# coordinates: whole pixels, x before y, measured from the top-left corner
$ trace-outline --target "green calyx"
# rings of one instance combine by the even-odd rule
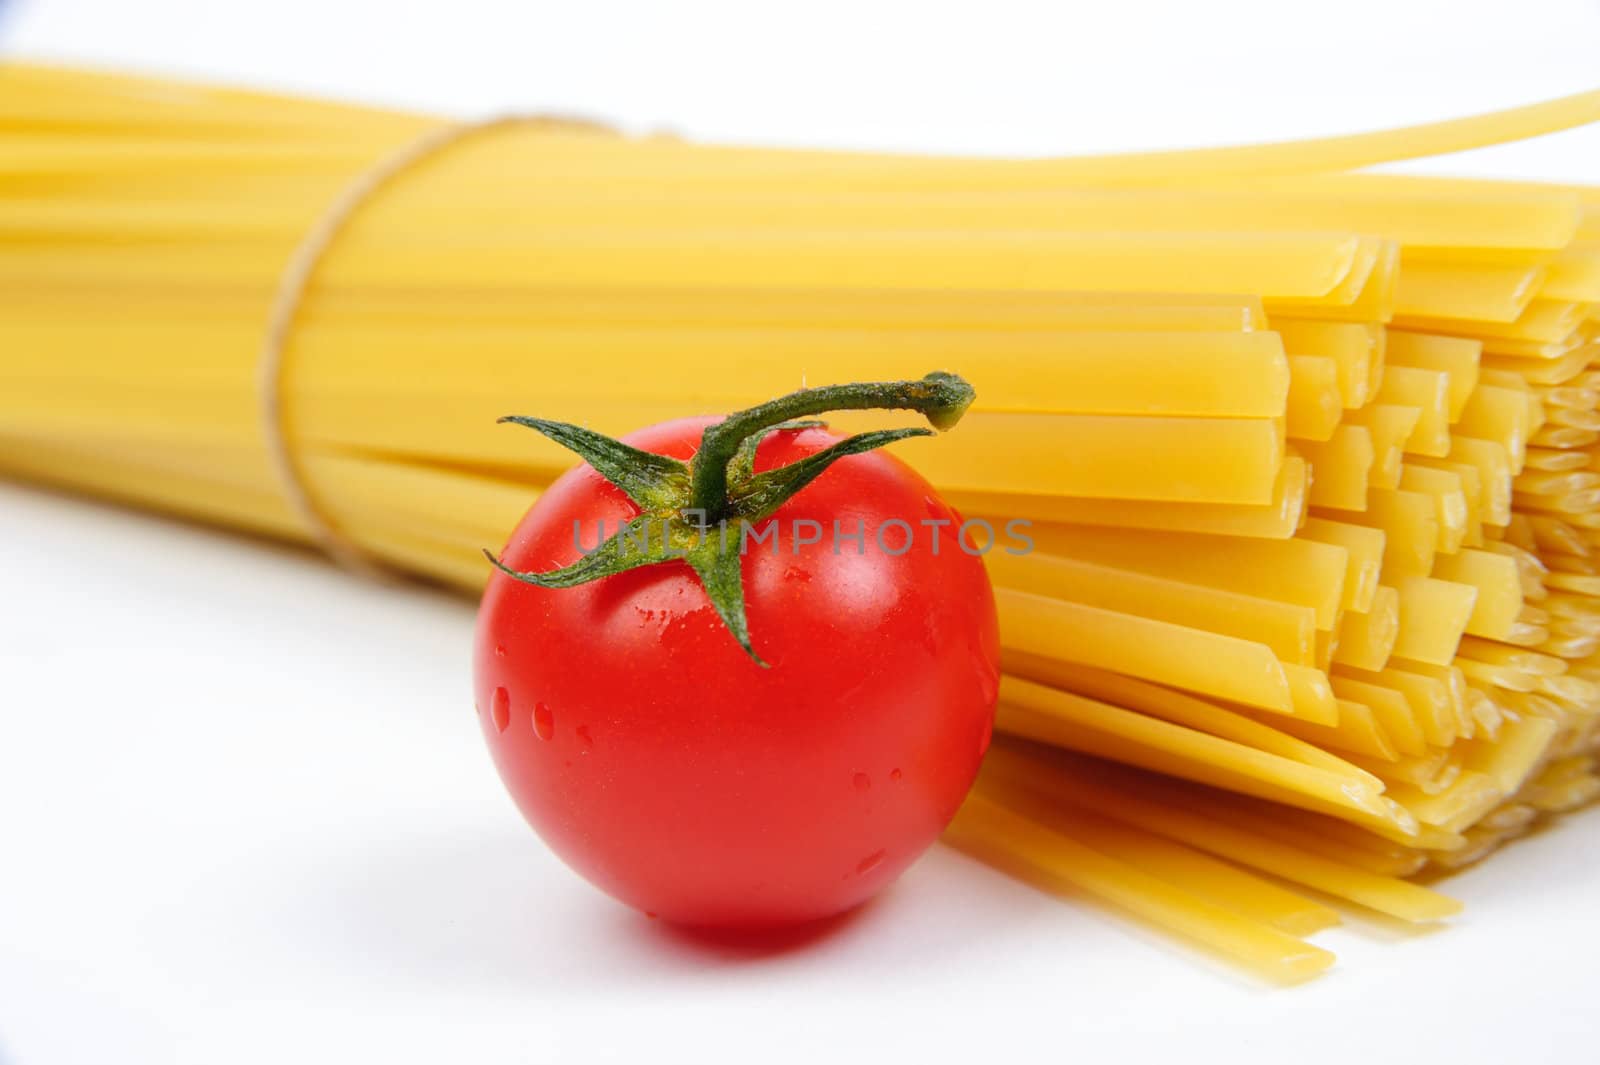
[[[638,567],[673,561],[686,561],[699,577],[717,613],[744,650],[758,665],[766,665],[753,649],[745,613],[740,560],[747,529],[768,518],[836,461],[910,437],[932,435],[930,430],[918,428],[873,431],[852,436],[797,462],[758,474],[753,470],[757,446],[769,433],[823,425],[809,417],[837,410],[892,409],[917,411],[939,431],[954,427],[976,396],[971,386],[958,375],[936,371],[917,381],[843,384],[801,390],[736,413],[705,429],[698,452],[687,462],[651,453],[572,424],[512,415],[499,420],[531,428],[579,455],[639,508],[640,514],[586,556],[567,566],[544,573],[515,571],[487,550],[485,554],[496,569],[517,580],[544,588],[568,588]]]

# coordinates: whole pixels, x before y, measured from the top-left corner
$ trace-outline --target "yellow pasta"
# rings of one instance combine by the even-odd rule
[[[1345,677],[1335,677],[1332,682],[1335,692],[1342,699],[1360,703],[1368,707],[1379,726],[1400,756],[1423,756],[1427,751],[1426,740],[1409,702],[1404,695],[1394,690]]]
[[[1368,671],[1342,665],[1336,671],[1335,680],[1343,676],[1400,692],[1410,703],[1413,715],[1428,745],[1447,750],[1457,737],[1458,724],[1447,685],[1439,679],[1387,666],[1381,671]]]
[[[1332,628],[1342,597],[1348,555],[1343,547],[1295,539],[1279,541],[1197,536],[1150,531],[1081,529],[1065,526],[1040,526],[1033,531],[1039,550],[1128,566],[1148,573],[1241,592],[1314,608],[1318,629]]]
[[[1600,192],[1569,186],[1354,172],[1372,164],[1489,144],[1600,119],[1600,92],[1498,114],[1350,138],[1199,151],[1013,161],[722,146],[536,121],[483,126],[367,188],[316,263],[286,331],[277,425],[317,511],[371,559],[476,594],[488,573],[482,558],[574,458],[547,440],[494,428],[516,403],[605,432],[737,408],[807,384],[956,370],[975,383],[979,400],[950,439],[894,446],[961,513],[1016,533],[1025,551],[987,553],[1002,633],[1001,733],[949,841],[1053,890],[1091,894],[1278,980],[1314,975],[1332,956],[1297,939],[1337,921],[1337,911],[1300,890],[1415,922],[1446,918],[1456,904],[1405,879],[1464,866],[1600,791]],[[273,296],[307,234],[372,167],[445,128],[436,117],[5,62],[0,87],[0,472],[291,541],[315,538],[285,494],[263,427],[260,355]],[[846,413],[828,420],[841,433],[883,421]]]
[[[1382,729],[1369,707],[1359,702],[1340,699],[1336,701],[1337,720],[1333,722],[1316,722],[1293,718],[1277,722],[1275,726],[1292,735],[1316,745],[1331,748],[1342,755],[1360,755],[1392,762],[1399,757],[1393,742]]]
[[[1364,612],[1350,611],[1344,614],[1340,625],[1338,645],[1331,655],[1334,663],[1370,670],[1381,670],[1393,652],[1400,633],[1400,597],[1397,589],[1379,586],[1376,590],[1370,608]]]
[[[1260,504],[1239,504],[1159,502],[1081,497],[1013,494],[966,490],[947,490],[946,497],[965,512],[999,517],[1018,516],[1044,521],[1193,532],[1280,540],[1292,536],[1306,511],[1310,469],[1302,457],[1287,454],[1274,484],[1271,502]]]
[[[1312,506],[1330,508],[1342,511],[1360,511],[1366,508],[1369,477],[1375,462],[1374,440],[1365,426],[1340,425],[1326,444],[1299,440],[1297,446],[1311,466],[1312,476],[1307,499]]]
[[[1455,554],[1436,556],[1433,575],[1439,579],[1473,587],[1478,591],[1466,632],[1492,639],[1502,638],[1510,632],[1523,606],[1521,582],[1514,561],[1496,553],[1468,549]]]
[[[1483,488],[1482,507],[1485,522],[1490,525],[1503,526],[1510,520],[1513,467],[1510,454],[1504,446],[1492,441],[1454,436],[1449,459],[1478,467]]]
[[[1306,355],[1290,356],[1290,385],[1287,397],[1287,433],[1292,438],[1320,441],[1330,439],[1343,414],[1338,378],[1338,365],[1333,359]]]
[[[1334,772],[1250,748],[1245,745],[1018,678],[1008,676],[1002,681],[1001,706],[996,725],[1007,733],[1179,777],[1316,810],[1336,809],[1352,817],[1383,816],[1378,791],[1358,775]]]
[[[987,382],[979,410],[1012,413],[1112,414],[1271,419],[1283,416],[1290,383],[1289,366],[1277,335],[1267,332],[1043,330],[955,330],[714,326],[653,324],[631,327],[582,325],[544,327],[485,339],[460,357],[485,384],[514,375],[531,348],[549,359],[540,384],[550,401],[601,411],[605,401],[650,403],[673,397],[673,388],[649,377],[650,370],[689,357],[707,369],[706,378],[682,385],[684,399],[711,411],[797,386],[797,372],[818,381],[842,380],[866,359],[886,378],[915,378],[926,365],[962,365]],[[450,325],[412,326],[385,338],[391,373],[423,375],[438,349],[449,342]],[[370,378],[370,366],[337,354],[320,367],[327,390],[357,396]],[[373,327],[364,324],[338,329],[309,329],[339,352],[355,352]],[[616,375],[597,380],[595,365],[608,366]]]
[[[1386,371],[1375,401],[1381,404],[1415,408],[1419,413],[1417,423],[1406,440],[1405,450],[1433,457],[1442,457],[1448,454],[1450,445],[1450,424],[1447,375],[1441,372],[1395,365]]]
[[[1363,324],[1389,321],[1394,315],[1394,301],[1398,283],[1400,246],[1391,240],[1363,243],[1357,250],[1350,268],[1337,285],[1322,297],[1271,297],[1263,299],[1263,308],[1272,320],[1299,318],[1311,318]],[[1376,385],[1378,361],[1374,360],[1368,366],[1368,393]]]
[[[1004,660],[1006,672],[1045,683],[1063,690],[1083,694],[1274,754],[1342,775],[1361,776],[1348,761],[1246,716],[1200,698],[1134,678],[1035,655],[1008,653]],[[1375,778],[1364,782],[1376,786]]]
[[[1461,546],[1469,548],[1482,548],[1485,537],[1485,527],[1490,524],[1486,510],[1488,504],[1481,471],[1478,467],[1445,459],[1441,460],[1420,460],[1412,457],[1401,471],[1404,478],[1408,469],[1431,470],[1441,470],[1453,475],[1466,511],[1466,526],[1459,542]]]
[[[1265,645],[1145,618],[1100,609],[1002,587],[995,592],[1008,649],[1049,656],[1149,678],[1178,687],[1285,714],[1297,712],[1283,667]]]
[[[1266,645],[1283,661],[1307,665],[1312,657],[1316,612],[1311,608],[1173,580],[1144,573],[1036,552],[1016,555],[1003,550],[990,552],[986,557],[989,573],[997,585],[1228,635]]]
[[[1297,532],[1301,538],[1343,547],[1347,553],[1348,567],[1344,584],[1344,597],[1340,605],[1346,610],[1364,613],[1371,609],[1378,587],[1386,538],[1381,530],[1320,518],[1309,518]]]
[[[1394,651],[1397,656],[1438,666],[1450,665],[1474,609],[1477,592],[1472,586],[1429,578],[1408,576],[1400,579],[1397,588],[1400,594],[1400,625]]]
[[[992,802],[983,789],[969,799],[947,833],[952,842],[1004,867],[1016,869],[1029,878],[1041,878],[1046,885],[1071,885],[1195,939],[1280,981],[1295,982],[1316,974],[1333,962],[1331,954],[1269,927],[1242,918],[1217,905],[1183,892],[1165,881],[1102,854],[1058,832],[1053,832]]]
[[[1405,330],[1484,339],[1488,341],[1507,341],[1541,344],[1555,344],[1565,340],[1581,325],[1587,313],[1588,305],[1574,301],[1540,299],[1536,297],[1514,321],[1502,323],[1471,319],[1441,318],[1422,316],[1399,316],[1394,323]],[[1487,343],[1485,350],[1508,350]]]
[[[1280,877],[1406,920],[1422,922],[1439,920],[1460,911],[1457,902],[1397,879],[1376,875],[1204,816],[1193,808],[1206,803],[1203,794],[1156,783],[1142,796],[1105,786],[1124,777],[1077,761],[1068,762],[1075,772],[1049,780],[1039,771],[1045,763],[1005,752],[996,761],[1000,773],[1017,775],[1040,794],[1086,809]]]
[[[1302,936],[1340,923],[1339,912],[1219,859],[1158,836],[1077,809],[1065,816],[1060,810],[1034,806],[1043,812],[1047,823],[1070,824],[1070,835],[1108,856],[1123,861],[1244,918],[1266,924],[1290,935]],[[1013,798],[1014,808],[1023,805]]]
[[[1449,787],[1433,795],[1408,784],[1397,784],[1391,790],[1391,795],[1422,822],[1456,832],[1470,825],[1494,808],[1504,798],[1491,776],[1478,771],[1463,771]]]
[[[1497,322],[1514,322],[1545,285],[1550,271],[1544,266],[1523,267],[1466,262],[1444,262],[1423,260],[1405,262],[1397,295],[1396,312],[1400,316],[1464,319]]]
[[[1451,424],[1457,422],[1477,384],[1483,344],[1478,340],[1411,333],[1394,330],[1387,334],[1387,359],[1391,365],[1421,368],[1443,373],[1446,378],[1448,419]]]
[[[1400,489],[1432,497],[1435,504],[1435,520],[1438,533],[1437,554],[1454,555],[1462,546],[1472,519],[1461,478],[1456,472],[1435,468],[1407,465],[1402,468],[1399,484]]]
[[[1339,513],[1341,520],[1381,530],[1385,536],[1384,571],[1390,575],[1425,575],[1431,570],[1439,540],[1438,509],[1432,497],[1416,492],[1375,488],[1369,491],[1367,507],[1363,512]]]
[[[1560,251],[1550,264],[1544,284],[1539,290],[1541,296],[1548,299],[1581,302],[1600,302],[1600,243],[1589,241],[1568,245]]]
[[[1368,480],[1371,487],[1390,489],[1398,487],[1404,461],[1407,457],[1408,443],[1417,430],[1423,413],[1419,407],[1395,404],[1375,403],[1364,408],[1352,416],[1352,420],[1366,427],[1371,438],[1374,456]],[[1344,509],[1364,509],[1358,507]]]
[[[1431,856],[1420,846],[1424,826],[1417,824],[1415,836],[1408,834],[1404,843],[1383,837],[1357,826],[1319,814],[1268,805],[1254,800],[1217,793],[1200,798],[1201,808],[1209,814],[1256,836],[1312,852],[1319,857],[1382,877],[1392,878],[1413,876],[1427,867]]]
[[[1367,401],[1370,367],[1375,358],[1376,335],[1371,328],[1360,324],[1284,318],[1274,321],[1273,327],[1280,335],[1289,355],[1313,356],[1332,359],[1336,367],[1336,377],[1343,405],[1348,408],[1360,407]]]

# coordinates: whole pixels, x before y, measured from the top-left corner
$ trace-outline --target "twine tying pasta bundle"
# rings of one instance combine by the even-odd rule
[[[1313,975],[1332,957],[1302,938],[1340,919],[1330,901],[1416,923],[1446,918],[1457,904],[1414,880],[1476,860],[1550,815],[1593,800],[1600,689],[1600,199],[1596,189],[1355,173],[1360,167],[1551,132],[1600,118],[1600,93],[1412,130],[1240,149],[1043,160],[972,160],[715,147],[531,120],[445,128],[425,116],[17,64],[0,73],[0,471],[275,536],[321,542],[348,564],[417,573],[473,592],[487,577],[478,549],[497,543],[570,456],[536,438],[493,432],[509,395],[610,434],[682,414],[734,409],[809,381],[915,376],[934,364],[961,370],[980,400],[944,447],[898,447],[968,516],[1033,520],[1034,553],[989,553],[1006,647],[997,743],[949,841],[1036,882],[1092,894],[1281,980]]]

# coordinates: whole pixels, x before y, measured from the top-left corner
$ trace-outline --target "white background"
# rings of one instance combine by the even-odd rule
[[[204,0],[11,0],[10,27],[0,21],[0,47],[9,51],[467,114],[523,109],[586,113],[639,129],[671,128],[704,139],[995,153],[1077,153],[1325,135],[1453,117],[1593,88],[1599,80],[1600,3],[1595,0],[1341,0],[1327,3],[1227,0],[1196,2],[1020,0],[818,0],[784,5],[748,0],[667,0],[658,4],[603,0],[280,0],[271,4]],[[1592,176],[1600,166],[1600,131],[1462,159],[1452,170],[1534,177]]]
[[[1161,1060],[1581,1060],[1594,1051],[1599,816],[1575,818],[1448,884],[1469,906],[1451,930],[1411,936],[1357,919],[1315,938],[1341,955],[1335,972],[1304,988],[1271,991],[1098,909],[1046,899],[946,850],[935,850],[883,898],[817,941],[738,946],[690,940],[609,903],[544,854],[502,794],[477,734],[467,691],[471,606],[424,590],[362,586],[308,556],[23,488],[0,485],[0,1063],[385,1062]],[[1446,117],[1594,87],[1600,8],[1595,3],[1065,4],[662,3],[393,3],[32,0],[0,13],[0,51],[188,74],[470,114],[513,108],[575,111],[711,139],[1008,153],[1116,150],[1324,134]],[[1584,131],[1429,165],[1448,172],[1600,181],[1600,133]]]

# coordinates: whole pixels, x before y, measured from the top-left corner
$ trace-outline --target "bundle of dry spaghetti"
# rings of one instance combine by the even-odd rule
[[[1318,972],[1332,956],[1302,939],[1350,910],[1430,923],[1456,906],[1413,878],[1472,862],[1550,815],[1595,797],[1600,658],[1600,201],[1595,189],[1360,174],[1360,167],[1565,129],[1600,117],[1600,93],[1414,130],[1242,149],[1078,159],[972,160],[715,147],[537,121],[491,125],[416,151],[438,119],[69,70],[0,67],[0,472],[282,537],[308,539],[262,430],[261,350],[291,262],[340,198],[348,208],[284,320],[275,417],[308,501],[353,547],[384,563],[477,591],[487,574],[478,549],[497,543],[571,456],[531,435],[495,431],[508,405],[618,433],[671,416],[733,409],[802,384],[957,369],[976,384],[980,404],[950,439],[900,450],[970,515],[1034,519],[1035,553],[991,552],[1006,657],[998,742],[950,840],[1047,886],[1073,886],[1283,980]]]

